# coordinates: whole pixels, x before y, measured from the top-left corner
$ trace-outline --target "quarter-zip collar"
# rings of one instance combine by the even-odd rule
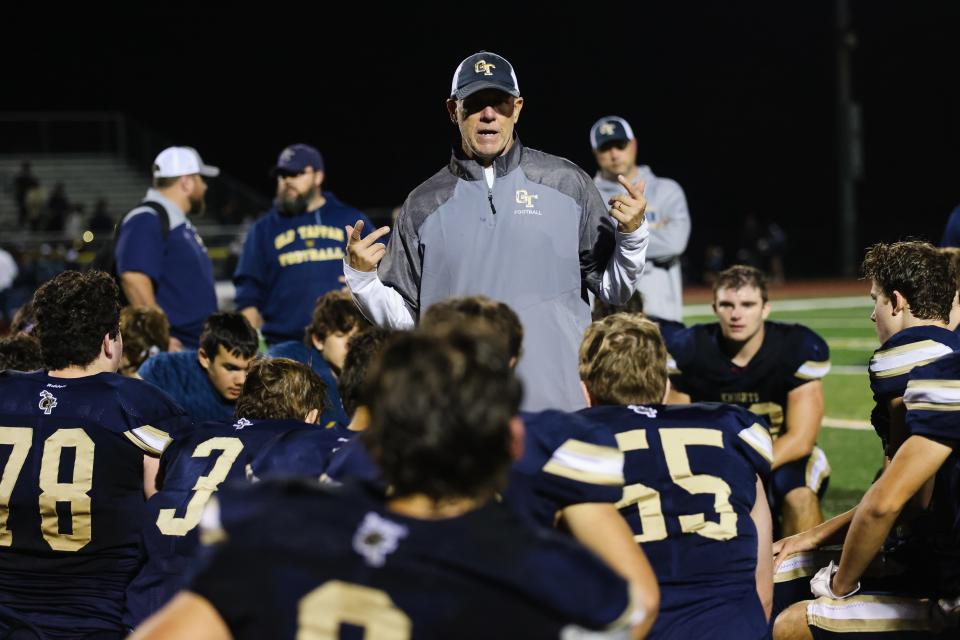
[[[461,147],[455,147],[453,151],[449,165],[449,170],[458,178],[469,181],[485,181],[483,165],[475,159],[466,156]],[[505,176],[519,166],[523,150],[523,146],[518,136],[514,133],[513,143],[508,151],[494,159],[493,166],[497,178]]]

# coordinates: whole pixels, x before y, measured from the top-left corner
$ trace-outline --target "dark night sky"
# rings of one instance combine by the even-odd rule
[[[13,24],[33,24],[32,29],[14,29],[0,47],[5,60],[3,110],[119,110],[182,143],[198,147],[205,159],[267,194],[273,187],[265,175],[282,146],[298,140],[316,144],[327,158],[327,186],[345,200],[362,207],[400,204],[408,191],[445,164],[455,132],[442,106],[454,67],[465,56],[483,48],[499,52],[513,62],[526,103],[518,129],[524,144],[570,158],[592,174],[594,167],[586,133],[595,119],[613,112],[629,119],[638,135],[641,160],[685,187],[694,221],[691,252],[698,253],[708,238],[733,237],[748,212],[778,221],[789,233],[788,271],[815,274],[837,270],[834,3],[820,0],[785,2],[674,2],[420,5],[379,9],[365,3],[334,20],[328,8],[301,3],[278,5],[264,16],[178,5],[149,8],[119,7],[98,17],[121,23],[112,29],[81,26],[96,18],[90,10],[70,15],[57,10],[55,25],[40,16],[8,15]],[[854,53],[854,97],[862,104],[865,175],[859,186],[860,244],[909,236],[939,239],[947,214],[960,200],[960,59],[955,41],[960,30],[960,2],[855,2],[850,6],[859,43]]]

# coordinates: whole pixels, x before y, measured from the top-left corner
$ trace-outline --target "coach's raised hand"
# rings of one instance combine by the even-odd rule
[[[640,227],[644,219],[647,202],[644,196],[645,185],[642,179],[637,185],[631,184],[624,176],[618,175],[618,181],[627,190],[627,194],[619,194],[610,199],[609,203],[611,206],[610,215],[618,221],[618,230],[622,233],[631,233]]]
[[[369,272],[374,271],[386,252],[386,244],[377,241],[390,231],[390,226],[382,226],[361,239],[361,233],[365,223],[359,219],[354,226],[346,225],[346,230],[348,238],[346,248],[349,266],[359,271]]]

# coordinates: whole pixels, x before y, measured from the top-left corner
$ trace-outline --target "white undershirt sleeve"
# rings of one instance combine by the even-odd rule
[[[640,227],[631,233],[625,234],[615,230],[616,246],[603,274],[600,292],[600,298],[606,303],[618,306],[625,304],[635,291],[644,267],[647,248],[649,244],[649,225],[645,219]]]
[[[415,324],[414,314],[397,291],[383,284],[379,278],[376,271],[365,272],[354,269],[344,260],[343,269],[346,282],[357,305],[363,314],[369,321],[378,326],[396,330],[405,330],[412,329]]]

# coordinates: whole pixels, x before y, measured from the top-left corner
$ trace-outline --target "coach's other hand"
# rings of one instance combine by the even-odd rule
[[[348,238],[346,248],[349,266],[359,271],[369,272],[374,271],[386,252],[386,245],[376,241],[391,231],[389,226],[382,226],[361,239],[361,233],[365,223],[359,219],[354,226],[349,225],[345,227]]]
[[[640,227],[644,220],[647,202],[644,196],[645,185],[642,179],[635,187],[623,176],[618,174],[618,181],[627,190],[627,194],[619,194],[610,199],[609,203],[611,206],[610,215],[618,221],[618,230],[622,233],[631,233]]]

